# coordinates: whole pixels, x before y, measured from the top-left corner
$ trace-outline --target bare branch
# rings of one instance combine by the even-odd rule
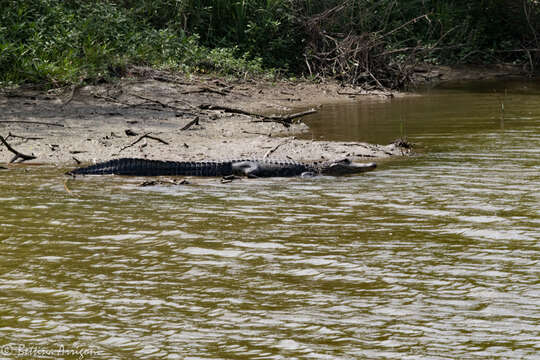
[[[16,150],[12,148],[8,142],[3,138],[5,137],[0,136],[0,140],[6,147],[9,151],[15,154],[15,156],[11,159],[9,163],[14,163],[17,159],[21,159],[20,163],[21,162],[28,160],[36,159],[36,156],[23,154]]]

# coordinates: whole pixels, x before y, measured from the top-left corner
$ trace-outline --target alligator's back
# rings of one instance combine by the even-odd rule
[[[128,158],[122,158],[99,163],[91,166],[75,169],[67,173],[70,175],[105,175],[109,174],[118,175],[143,176],[172,176],[176,175],[185,176],[226,176],[232,174],[232,167],[231,162],[184,162],[166,161],[142,159]]]

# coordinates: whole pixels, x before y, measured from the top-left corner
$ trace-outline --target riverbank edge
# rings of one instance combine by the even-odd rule
[[[174,74],[149,68],[135,68],[127,76],[113,83],[56,89],[46,92],[30,90],[4,91],[0,97],[0,109],[4,115],[0,123],[0,133],[16,152],[36,157],[26,163],[52,164],[64,168],[124,157],[185,161],[226,160],[244,158],[288,159],[298,161],[321,161],[348,158],[357,162],[369,162],[383,158],[409,155],[411,151],[407,144],[399,141],[389,144],[372,144],[356,142],[315,141],[295,138],[300,134],[309,134],[309,114],[289,119],[286,115],[308,109],[315,112],[328,103],[372,100],[388,101],[393,97],[414,96],[414,93],[373,91],[368,92],[344,86],[335,81],[320,82],[296,81],[229,80],[215,77]],[[499,66],[491,68],[419,68],[417,72],[421,83],[434,83],[464,79],[468,80],[520,75],[515,67]],[[16,155],[5,146],[0,146],[0,162],[9,163]]]

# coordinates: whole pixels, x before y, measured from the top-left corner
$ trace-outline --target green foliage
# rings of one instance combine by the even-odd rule
[[[312,30],[317,27],[327,34],[370,34],[364,38],[383,39],[387,51],[396,51],[391,60],[399,64],[407,56],[398,49],[415,47],[438,47],[437,52],[420,53],[423,62],[444,63],[522,61],[526,53],[506,50],[539,47],[537,36],[539,14],[537,2],[532,0],[376,0],[96,0],[0,0],[0,80],[3,84],[28,82],[55,85],[105,80],[123,74],[129,65],[145,65],[183,71],[217,72],[237,76],[268,73],[274,70],[297,75],[307,72],[305,55],[309,55],[309,42],[313,40]]]

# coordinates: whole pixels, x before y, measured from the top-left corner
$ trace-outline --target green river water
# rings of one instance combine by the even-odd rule
[[[353,177],[300,179],[251,179],[222,184],[216,179],[195,179],[192,185],[137,187],[141,178],[93,177],[67,182],[73,194],[64,190],[62,170],[51,166],[21,166],[0,172],[0,359],[534,359],[540,356],[540,83],[511,81],[455,85],[392,100],[330,105],[308,120],[314,138],[387,143],[404,133],[418,146],[418,156],[381,162],[377,171]],[[504,121],[501,121],[500,102],[504,103]]]

